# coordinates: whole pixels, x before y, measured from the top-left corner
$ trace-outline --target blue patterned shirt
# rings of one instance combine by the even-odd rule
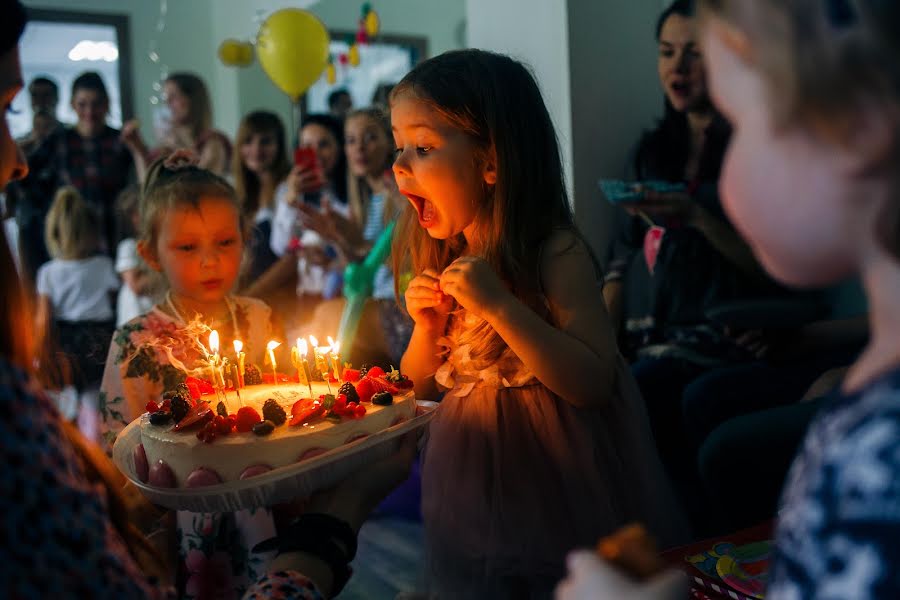
[[[766,600],[794,600],[807,599],[862,600],[880,598],[900,598],[900,372],[899,368],[877,380],[858,393],[836,396],[813,422],[789,473],[776,532],[776,548]]]

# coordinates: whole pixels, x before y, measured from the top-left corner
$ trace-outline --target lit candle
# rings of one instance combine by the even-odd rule
[[[220,367],[219,344],[219,333],[215,330],[211,330],[209,341],[210,350],[212,354],[209,358],[210,367],[211,383],[216,392],[217,399],[220,395],[226,400],[224,389],[224,379]]]
[[[342,378],[343,367],[340,354],[340,343],[334,341],[329,335],[328,340],[331,347],[331,352],[330,357],[332,362],[335,379],[336,378],[339,382]]]
[[[324,379],[328,385],[329,393],[331,393],[330,384],[328,374],[328,366],[323,351],[327,351],[331,348],[325,347],[319,347],[317,339],[313,336],[309,336],[310,342],[311,342],[314,354],[315,369]]]
[[[273,340],[268,342],[267,347],[268,354],[270,363],[271,363],[273,371],[273,381],[276,385],[278,383],[277,378],[276,362],[274,353],[274,349],[281,345],[280,343]]]
[[[218,378],[216,374],[216,366],[218,361],[219,349],[219,335],[216,330],[212,330],[209,339],[209,347],[212,354],[208,358],[210,368],[211,384],[215,388],[218,382]]]
[[[243,346],[242,341],[238,340],[233,341],[236,358],[236,364],[235,366],[237,373],[236,389],[244,387],[244,372],[245,354],[242,350]]]
[[[293,366],[297,369],[299,384],[305,384],[309,387],[310,398],[313,397],[310,379],[310,375],[308,371],[308,365],[306,361],[307,349],[307,345],[305,340],[301,338],[297,338],[297,345],[291,349],[291,358]]]
[[[240,406],[243,407],[243,402],[239,390],[242,377],[237,363],[232,364],[235,381],[234,382],[234,388],[239,401]]]

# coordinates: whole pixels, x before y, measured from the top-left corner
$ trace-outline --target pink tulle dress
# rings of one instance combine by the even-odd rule
[[[426,580],[429,593],[440,598],[548,598],[564,572],[565,553],[576,547],[593,547],[599,538],[634,520],[645,523],[663,546],[685,541],[687,530],[656,453],[639,392],[623,359],[617,358],[617,380],[612,394],[596,409],[578,409],[561,399],[539,382],[505,344],[500,355],[488,356],[486,344],[495,333],[476,316],[460,309],[451,316],[446,335],[438,343],[446,349],[446,361],[435,374],[436,382],[448,390],[430,424],[422,471],[423,516],[426,534]]]

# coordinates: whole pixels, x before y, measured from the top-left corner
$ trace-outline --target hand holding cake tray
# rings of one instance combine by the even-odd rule
[[[174,509],[217,512],[270,505],[306,496],[337,483],[355,471],[392,453],[405,433],[417,430],[427,423],[436,404],[415,401],[412,382],[396,370],[386,373],[379,367],[359,370],[343,367],[341,380],[334,377],[335,369],[326,369],[324,381],[315,381],[306,362],[305,341],[299,340],[290,357],[298,374],[296,380],[276,371],[274,352],[267,358],[273,368],[259,384],[251,364],[232,377],[240,360],[227,369],[227,361],[215,353],[211,369],[222,369],[233,386],[224,387],[222,373],[209,375],[215,385],[193,378],[164,393],[160,401],[147,402],[147,411],[120,433],[113,449],[113,459],[121,471],[153,502]],[[336,345],[316,349],[319,367],[330,359],[334,366],[341,359]]]

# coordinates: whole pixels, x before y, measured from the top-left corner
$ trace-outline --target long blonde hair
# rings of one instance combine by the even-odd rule
[[[841,146],[849,146],[856,134],[859,115],[869,109],[880,110],[892,115],[894,146],[880,167],[892,177],[896,189],[900,192],[900,176],[895,167],[900,157],[900,8],[900,2],[876,0],[700,0],[701,17],[721,19],[746,35],[752,47],[750,59],[768,85],[769,103],[777,127],[801,126],[826,141]],[[876,233],[878,240],[893,256],[900,258],[900,200],[895,199],[884,207]]]
[[[45,242],[49,253],[54,259],[75,260],[86,258],[94,254],[98,249],[98,228],[99,220],[95,212],[84,200],[78,190],[71,186],[64,186],[58,190],[46,218],[45,225]]]

